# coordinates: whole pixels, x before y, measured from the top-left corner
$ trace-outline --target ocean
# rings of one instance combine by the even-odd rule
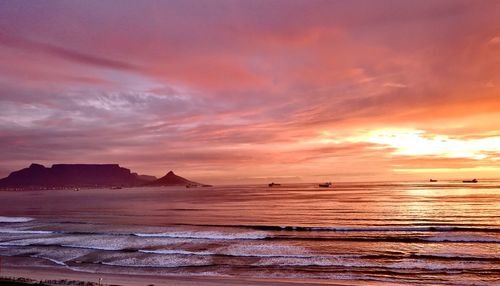
[[[144,275],[229,277],[264,279],[296,280],[326,283],[332,279],[363,285],[500,285],[500,181],[491,180],[472,184],[451,181],[438,183],[418,182],[336,183],[330,188],[321,188],[313,184],[294,184],[271,188],[266,185],[228,186],[204,188],[165,187],[110,189],[98,189],[0,192],[0,255],[18,257],[27,265],[70,269],[75,271],[109,273],[124,273]]]

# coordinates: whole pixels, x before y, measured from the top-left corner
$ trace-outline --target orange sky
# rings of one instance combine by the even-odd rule
[[[277,181],[342,181],[444,178],[500,177],[500,1],[448,1],[433,1],[81,1],[3,1],[0,7],[0,177],[34,162],[50,165],[54,163],[118,163],[137,172],[160,176],[172,169],[184,176],[209,183],[247,183]]]

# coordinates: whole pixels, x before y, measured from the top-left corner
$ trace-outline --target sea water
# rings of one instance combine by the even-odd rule
[[[202,188],[171,187],[167,188],[83,189],[78,192],[63,190],[0,192],[0,255],[26,258],[25,264],[42,259],[48,261],[43,267],[63,267],[76,271],[151,275],[214,276],[327,282],[331,280],[357,281],[361,284],[378,283],[400,285],[500,285],[500,181],[483,181],[474,185],[451,181],[435,183],[418,182],[338,183],[329,188],[320,188],[314,184],[283,185],[271,188],[263,185]]]

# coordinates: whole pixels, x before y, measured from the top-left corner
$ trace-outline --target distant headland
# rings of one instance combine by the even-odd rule
[[[186,187],[197,186],[201,186],[204,184],[197,183],[184,178],[177,175],[172,171],[169,171],[166,175],[156,180],[150,182],[145,185],[154,186],[174,186],[185,185]]]
[[[5,189],[36,189],[90,187],[111,187],[118,186],[123,187],[146,186],[179,186],[184,185],[187,187],[205,186],[203,184],[197,183],[176,175],[173,171],[168,172],[165,176],[159,179],[153,176],[145,175],[140,175],[116,164],[55,164],[50,167],[46,167],[40,164],[33,163],[27,168],[12,172],[6,177],[0,180],[0,188]]]

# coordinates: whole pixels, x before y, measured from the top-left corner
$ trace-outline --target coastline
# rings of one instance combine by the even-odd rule
[[[181,191],[177,189],[133,188],[121,192],[108,189],[80,192],[65,191],[0,193],[0,201],[4,202],[0,211],[0,256],[4,255],[2,277],[23,277],[41,280],[62,280],[98,282],[101,276],[105,285],[388,285],[405,285],[422,283],[452,285],[494,285],[498,280],[498,255],[490,250],[498,246],[500,225],[490,219],[498,214],[499,183],[495,181],[467,187],[416,182],[412,184],[357,185],[344,184],[331,189],[308,188],[301,185],[270,191],[267,186],[239,188],[215,188],[207,192],[203,190]]]
[[[283,286],[287,285],[308,286],[328,285],[339,286],[346,286],[359,285],[359,281],[335,281],[329,280],[313,282],[308,281],[296,280],[262,279],[253,279],[229,277],[212,277],[208,276],[202,277],[177,276],[140,275],[99,273],[81,272],[62,267],[58,267],[15,265],[21,260],[26,260],[26,258],[12,257],[1,256],[0,280],[7,279],[15,284],[4,284],[1,280],[0,285],[40,285],[41,281],[45,285],[99,285],[99,278],[102,278],[100,285],[130,285],[132,286],[139,285],[172,286],[176,285],[183,286],[205,285],[210,286],[223,285],[246,286]],[[27,280],[31,280],[35,284],[18,282],[19,278]],[[373,285],[368,280],[366,284]]]

